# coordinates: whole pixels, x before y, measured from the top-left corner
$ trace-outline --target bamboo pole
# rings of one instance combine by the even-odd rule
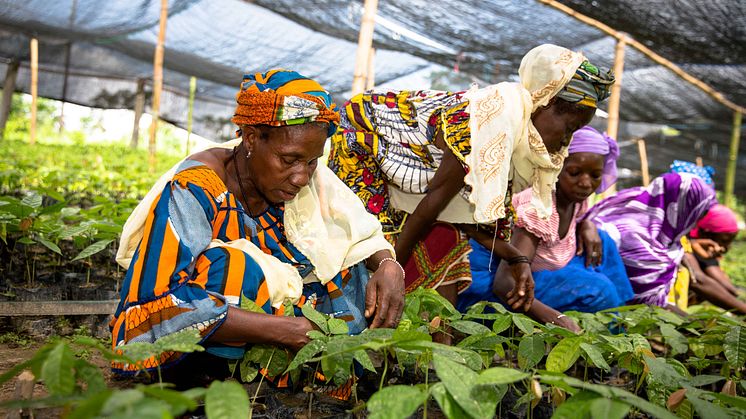
[[[190,78],[189,99],[188,105],[187,126],[186,154],[188,157],[190,153],[190,139],[192,131],[194,99],[195,99],[197,78],[193,76]]]
[[[650,182],[649,168],[647,155],[646,150],[646,144],[644,139],[641,138],[637,140],[639,153],[640,157],[641,166],[642,180],[643,186],[648,186]]]
[[[138,147],[139,139],[139,130],[140,120],[142,116],[144,110],[145,102],[145,90],[144,92],[145,80],[143,79],[138,79],[137,83],[137,87],[134,106],[134,119],[133,130],[130,145],[131,148],[135,149]]]
[[[365,0],[364,6],[364,10],[361,22],[358,43],[352,87],[352,94],[353,96],[363,92],[366,84],[366,71],[368,67],[368,61],[370,54],[370,50],[372,47],[372,41],[375,24],[375,17],[377,10],[378,0]]]
[[[15,86],[20,63],[18,59],[13,59],[6,65],[6,73],[3,88],[2,100],[0,103],[0,141],[4,138],[5,129],[12,105],[12,97],[15,90]]]
[[[734,112],[732,134],[730,146],[730,150],[726,173],[725,194],[725,205],[732,208],[735,203],[733,198],[738,155],[740,136],[741,134],[742,112]]]
[[[538,0],[539,2],[555,8],[580,21],[596,28],[609,35],[619,39],[626,36],[627,40],[626,43],[641,52],[653,61],[667,68],[684,80],[702,90],[709,95],[722,104],[735,111],[742,113],[746,113],[746,108],[736,104],[729,100],[721,93],[705,83],[687,73],[675,64],[654,52],[641,43],[599,21],[577,12],[571,8],[562,4],[555,0]]]
[[[67,42],[65,46],[64,72],[62,89],[61,98],[61,102],[59,122],[59,132],[61,135],[64,131],[64,108],[67,94],[68,86],[68,81],[70,62],[71,48],[72,42]]]
[[[614,64],[613,69],[615,77],[615,81],[611,88],[611,94],[609,98],[608,111],[608,117],[607,134],[615,140],[618,140],[619,114],[623,75],[625,54],[625,49],[627,36],[618,39],[616,44]]]
[[[151,173],[155,171],[156,159],[156,138],[159,115],[160,102],[160,98],[163,85],[163,66],[164,46],[166,31],[166,25],[168,14],[168,0],[161,0],[161,6],[159,32],[154,57],[153,87],[151,112],[152,116],[152,121],[150,127],[149,152],[149,168]]]
[[[371,48],[368,58],[367,67],[366,79],[365,90],[372,90],[375,86],[375,55],[376,51],[375,48]]]
[[[31,61],[31,91],[32,99],[31,110],[30,133],[30,144],[34,145],[36,141],[37,119],[37,107],[38,85],[38,41],[36,38],[32,38],[30,43]]]

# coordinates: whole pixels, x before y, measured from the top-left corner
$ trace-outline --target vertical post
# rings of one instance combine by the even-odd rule
[[[366,79],[365,90],[372,90],[375,86],[375,54],[376,52],[375,48],[371,48],[368,58]]]
[[[134,106],[134,120],[133,129],[130,146],[131,148],[135,149],[138,147],[139,139],[139,128],[140,120],[144,110],[145,100],[145,93],[144,89],[145,83],[145,79],[137,79],[137,87]]]
[[[697,156],[695,160],[695,162],[696,166],[700,167],[704,167],[703,160],[701,156]]]
[[[168,13],[168,0],[161,0],[161,7],[159,33],[154,56],[154,67],[152,101],[151,111],[152,115],[152,120],[150,128],[149,151],[149,168],[151,172],[155,172],[156,158],[156,136],[158,123],[161,91],[163,84],[163,66],[164,46],[166,31],[166,25]]]
[[[626,36],[622,36],[617,41],[615,52],[614,66],[613,69],[615,77],[615,82],[611,88],[611,94],[609,99],[608,112],[608,117],[607,134],[614,139],[617,140],[619,124],[619,110],[622,82],[626,41]]]
[[[190,139],[192,131],[194,99],[195,99],[197,78],[193,76],[190,78],[189,99],[188,105],[187,126],[186,154],[188,157],[190,153]]]
[[[641,138],[637,140],[639,153],[640,157],[642,178],[642,182],[643,186],[648,186],[650,182],[649,168],[647,155],[646,150],[646,144],[644,139]]]
[[[31,61],[31,91],[32,99],[31,110],[30,133],[30,144],[34,145],[36,140],[37,118],[37,107],[38,85],[38,41],[36,38],[32,38],[30,43]]]
[[[363,93],[366,81],[366,71],[368,67],[369,50],[372,46],[372,41],[375,24],[375,17],[377,10],[378,0],[365,0],[359,35],[352,88],[352,96]]]
[[[2,102],[0,102],[0,141],[4,138],[5,129],[12,105],[12,97],[15,89],[15,85],[19,66],[20,63],[18,59],[13,59],[7,64],[6,69],[5,80],[3,86]]]
[[[732,208],[735,203],[733,197],[734,191],[735,175],[737,164],[742,118],[741,112],[735,110],[734,114],[732,134],[730,146],[729,160],[727,166],[725,188],[725,205]]]
[[[70,60],[71,48],[72,42],[67,42],[65,46],[64,72],[61,98],[61,102],[59,122],[59,132],[61,135],[64,131],[64,109],[66,98],[67,91],[68,87],[68,81]]]

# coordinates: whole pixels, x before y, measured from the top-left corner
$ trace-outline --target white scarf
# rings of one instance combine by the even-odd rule
[[[469,201],[475,206],[473,216],[477,223],[488,223],[505,217],[505,198],[509,179],[513,179],[513,191],[518,192],[530,186],[533,190],[531,203],[541,218],[549,218],[552,207],[552,194],[567,151],[563,149],[553,155],[548,152],[538,132],[531,121],[531,115],[540,107],[544,106],[569,82],[576,70],[585,59],[583,55],[555,45],[545,44],[531,50],[524,56],[519,70],[520,84],[506,82],[480,89],[475,86],[465,94],[469,102],[471,141],[472,150],[465,160],[470,169],[465,178],[465,183],[471,187]]]

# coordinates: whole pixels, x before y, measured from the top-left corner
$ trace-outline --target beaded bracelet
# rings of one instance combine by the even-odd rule
[[[397,260],[391,257],[386,257],[382,259],[381,259],[378,266],[378,270],[385,261],[390,261],[396,264],[399,268],[402,274],[402,278],[405,278],[406,276],[404,268],[401,265]]]
[[[518,256],[517,256],[507,259],[507,263],[511,266],[516,264],[523,263],[530,264],[528,257],[522,255]]]

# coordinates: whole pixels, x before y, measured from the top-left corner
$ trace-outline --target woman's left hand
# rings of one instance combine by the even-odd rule
[[[591,266],[597,266],[601,264],[603,254],[602,253],[602,242],[597,229],[594,223],[588,220],[585,220],[578,224],[577,231],[577,245],[578,247],[576,255],[579,255],[585,253],[586,257],[586,267]]]
[[[371,319],[370,329],[382,327],[387,328],[395,328],[400,321],[404,306],[404,298],[405,290],[403,270],[393,259],[385,259],[375,271],[367,284],[366,291],[365,317]]]

